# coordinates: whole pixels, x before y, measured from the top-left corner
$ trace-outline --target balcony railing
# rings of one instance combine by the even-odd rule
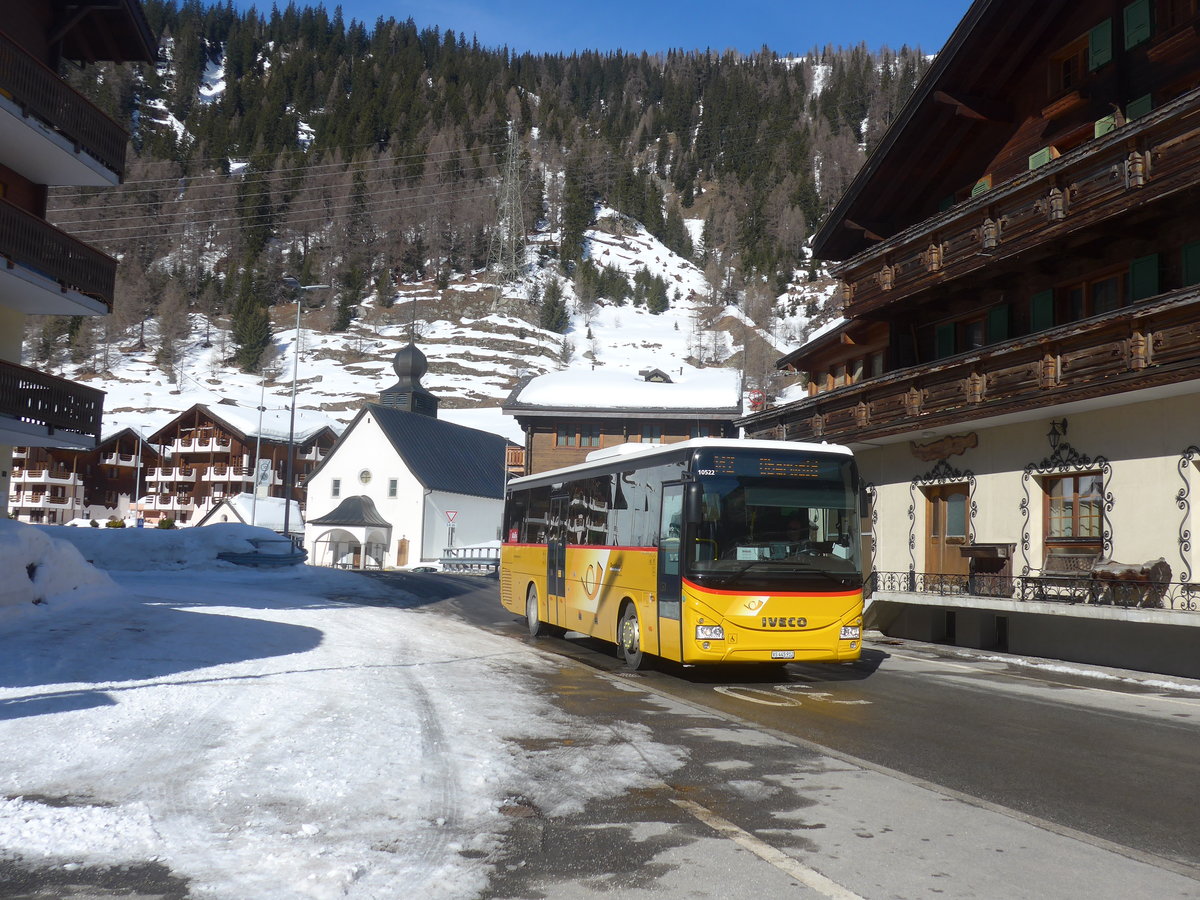
[[[6,200],[0,200],[0,256],[6,257],[14,264],[30,269],[57,283],[61,290],[73,290],[102,302],[112,309],[117,261]]]
[[[32,115],[101,162],[112,171],[123,177],[125,168],[127,137],[123,129],[55,73],[29,54],[4,33],[0,31],[0,86],[27,115]]]
[[[104,392],[30,369],[5,361],[0,361],[0,416],[8,416],[33,425],[44,427],[52,432],[60,430],[99,440]]]
[[[1165,609],[1195,612],[1200,611],[1200,583],[1190,582],[1151,581],[1135,582],[1110,580],[1092,575],[1070,576],[1046,576],[960,575],[914,572],[895,572],[875,571],[869,578],[872,592],[912,593],[952,597],[998,598],[1024,602],[1046,602],[1116,606],[1127,608]]]
[[[1083,145],[1042,166],[923,221],[834,267],[834,272],[845,279],[846,315],[860,316],[936,284],[941,285],[1023,253],[1127,211],[1132,204],[1143,205],[1194,186],[1200,158],[1200,132],[1195,123],[1195,114],[1200,111],[1200,89],[1196,89],[1152,112]]]
[[[749,416],[742,421],[751,437],[777,437],[792,440],[863,440],[1099,396],[1166,385],[1200,376],[1200,288],[1190,287],[1094,317],[922,365],[892,372]]]

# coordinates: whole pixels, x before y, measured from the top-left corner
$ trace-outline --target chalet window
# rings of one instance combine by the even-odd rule
[[[662,443],[662,425],[651,425],[647,424],[642,426],[642,443]]]
[[[1046,493],[1045,514],[1046,547],[1061,546],[1084,547],[1098,553],[1101,549],[1103,520],[1103,483],[1101,474],[1097,472],[1071,475],[1046,479],[1043,484]]]
[[[1182,282],[1185,287],[1200,283],[1200,242],[1194,242],[1183,246],[1182,251]]]
[[[388,479],[388,498],[396,498],[398,495],[398,479]]]
[[[1089,35],[1084,35],[1052,55],[1050,61],[1049,96],[1054,97],[1077,88],[1083,81],[1088,68],[1089,56]]]
[[[1152,254],[1135,260],[1131,263],[1129,272],[1130,300],[1135,301],[1142,300],[1157,295],[1159,291],[1159,259],[1158,254]]]
[[[851,363],[850,376],[851,383],[858,383],[864,378],[864,367],[865,361],[862,359],[856,359]]]
[[[332,479],[331,484],[331,497],[336,498],[340,497],[341,485],[341,479]]]
[[[869,358],[869,377],[879,377],[884,373],[885,355],[883,350],[872,354]]]
[[[600,447],[601,428],[598,424],[585,424],[580,427],[580,447]]]
[[[1128,272],[1111,273],[1064,288],[1062,294],[1066,321],[1074,321],[1112,311],[1125,305],[1128,297]]]
[[[962,327],[963,347],[964,351],[982,348],[986,343],[986,320],[982,318],[964,322]]]
[[[576,438],[575,431],[575,426],[570,426],[560,425],[557,429],[555,445],[559,447],[574,447]]]
[[[1151,9],[1150,0],[1134,0],[1136,1],[1124,7],[1123,13],[1124,35],[1124,46],[1126,50],[1146,41],[1150,38],[1152,32]]]
[[[847,366],[844,364],[837,364],[833,370],[833,380],[835,388],[847,385]]]
[[[693,423],[690,430],[690,438],[702,438],[719,436],[714,431],[714,427],[709,423]]]

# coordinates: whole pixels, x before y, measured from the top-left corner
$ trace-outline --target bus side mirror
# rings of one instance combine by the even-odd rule
[[[866,489],[861,489],[859,493],[860,509],[860,516],[864,521],[869,518],[871,511],[871,498]]]

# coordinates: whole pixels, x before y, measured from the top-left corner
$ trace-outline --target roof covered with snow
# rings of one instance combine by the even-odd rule
[[[521,415],[586,409],[590,415],[653,411],[666,415],[673,413],[739,415],[742,408],[739,372],[723,368],[698,369],[688,366],[669,368],[670,383],[648,380],[645,374],[626,370],[606,369],[585,370],[573,369],[549,373],[531,378],[517,387],[502,408],[511,415]]]

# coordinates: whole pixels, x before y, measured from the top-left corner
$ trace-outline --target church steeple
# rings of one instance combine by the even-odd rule
[[[397,383],[381,392],[379,402],[385,406],[437,418],[438,399],[420,384],[420,379],[428,370],[427,358],[411,341],[396,353],[393,363],[393,368],[398,377]]]

